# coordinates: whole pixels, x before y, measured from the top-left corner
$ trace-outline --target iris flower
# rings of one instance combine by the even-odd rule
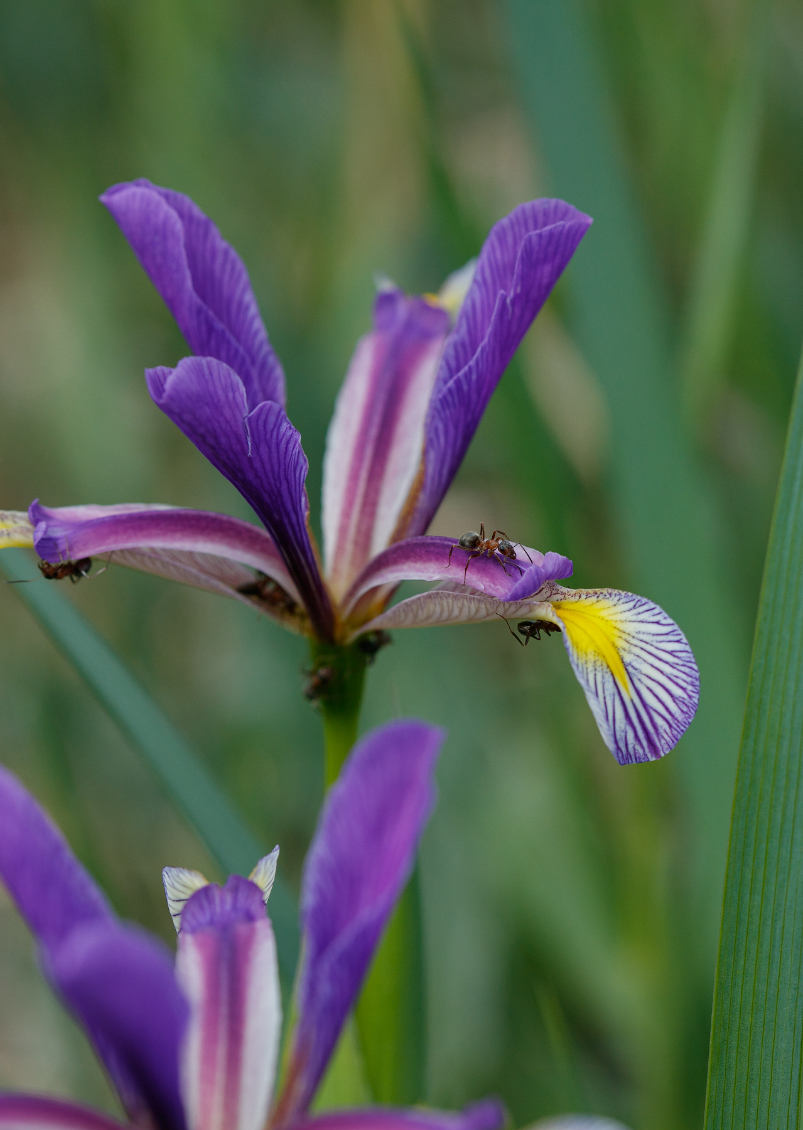
[[[433,770],[444,733],[423,723],[404,719],[375,730],[357,746],[327,798],[305,866],[302,888],[303,960],[297,988],[297,1020],[290,1039],[282,1085],[275,1097],[275,1083],[282,1021],[275,941],[265,906],[272,886],[278,848],[258,863],[248,880],[234,875],[222,887],[187,869],[165,868],[165,891],[179,936],[176,960],[158,939],[117,918],[54,824],[11,773],[0,768],[0,875],[37,940],[42,969],[63,1002],[84,1027],[119,1096],[131,1127],[159,1130],[500,1130],[504,1113],[494,1099],[478,1103],[459,1114],[380,1108],[310,1114],[310,1106],[389,916],[412,867],[418,841],[434,802]],[[121,1123],[103,1114],[60,1099],[7,1093],[0,1096],[1,1130],[121,1130]]]
[[[35,501],[26,514],[0,513],[0,544],[32,545],[43,560],[54,564],[100,557],[246,601],[300,634],[341,647],[391,629],[521,618],[558,628],[604,739],[621,764],[658,758],[674,746],[696,713],[698,672],[684,633],[649,600],[614,590],[573,590],[558,584],[573,572],[568,558],[517,545],[479,555],[458,546],[458,538],[427,536],[426,531],[454,477],[499,379],[592,221],[563,201],[544,199],[522,204],[492,228],[475,263],[450,277],[438,296],[410,297],[388,283],[380,289],[374,305],[373,328],[357,345],[329,427],[324,467],[322,560],[311,529],[305,483],[308,465],[299,434],[286,415],[284,373],[267,337],[243,262],[209,220],[187,196],[142,180],[114,186],[101,197],[171,311],[193,353],[173,369],[158,367],[145,372],[151,398],[246,499],[266,528],[224,515],[160,505],[85,505],[49,508]],[[406,580],[433,582],[435,589],[389,605],[397,585]]]

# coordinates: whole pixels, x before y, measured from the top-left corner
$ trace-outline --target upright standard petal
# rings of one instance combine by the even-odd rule
[[[322,1076],[348,1012],[358,992],[381,934],[412,868],[418,841],[434,802],[433,770],[444,732],[418,721],[398,721],[377,729],[356,745],[328,796],[305,866],[301,904],[304,956],[298,991],[298,1020],[283,1093],[275,1115],[276,1124],[284,1124],[307,1109]]]
[[[233,875],[223,888],[210,883],[191,896],[183,910],[178,941],[177,975],[191,1003],[191,1017],[183,1054],[182,1083],[189,1130],[261,1130],[265,1126],[275,1075],[281,1026],[281,1002],[275,942],[272,929],[265,912],[263,891],[253,882]]]
[[[540,618],[552,619],[562,628],[566,650],[604,740],[621,765],[658,759],[674,747],[693,719],[699,701],[699,675],[693,654],[683,632],[660,607],[641,597],[611,589],[591,590],[570,590],[554,585],[548,604],[555,616],[544,614]]]
[[[390,544],[420,467],[426,412],[449,323],[448,312],[422,299],[408,297],[394,288],[380,291],[374,306],[374,329],[359,342],[338,398],[327,439],[324,467],[323,506],[324,553],[327,577],[335,594],[341,597],[368,560]]]
[[[446,1112],[427,1108],[401,1109],[381,1107],[351,1110],[339,1110],[329,1111],[294,1123],[294,1130],[501,1130],[505,1122],[505,1112],[501,1103],[494,1099],[488,1099],[472,1104],[459,1113]]]
[[[0,768],[0,875],[38,942],[44,971],[67,1005],[86,1026],[131,1118],[142,1120],[156,1119],[163,1130],[184,1130],[178,1084],[178,1045],[187,1009],[176,984],[169,955],[153,938],[118,922],[98,888],[74,856],[59,830],[13,775]]]
[[[243,381],[250,409],[265,399],[285,404],[284,374],[269,342],[244,265],[235,251],[221,236],[217,228],[189,197],[141,179],[112,187],[99,198],[114,217],[145,270],[175,318],[194,354],[214,357],[233,368]]]
[[[482,248],[472,282],[462,306],[453,332],[448,338],[436,380],[425,427],[424,478],[413,516],[405,532],[411,536],[426,531],[462,460],[495,387],[523,337],[557,281],[591,222],[589,217],[560,200],[543,199],[521,205],[492,228]]]
[[[233,483],[263,521],[283,559],[297,591],[319,636],[331,638],[333,630],[333,611],[320,573],[308,526],[309,507],[305,485],[308,466],[299,435],[278,403],[264,402],[249,412],[243,383],[233,369],[211,358],[184,358],[174,371],[166,368],[151,369],[146,374],[152,399],[219,471]]]
[[[108,1116],[74,1103],[45,1097],[22,1094],[0,1094],[0,1130],[125,1130],[123,1124]]]

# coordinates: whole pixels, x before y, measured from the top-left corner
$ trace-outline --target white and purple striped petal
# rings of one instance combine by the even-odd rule
[[[62,1100],[24,1094],[0,1094],[0,1130],[124,1130],[124,1125],[108,1116],[78,1104]]]
[[[412,536],[426,531],[462,460],[495,387],[528,328],[543,305],[591,222],[589,217],[560,200],[541,199],[521,205],[491,229],[480,254],[473,280],[461,307],[453,333],[448,338],[438,372],[425,427],[424,479],[413,517],[403,532]]]
[[[350,1110],[333,1110],[305,1119],[296,1120],[293,1124],[293,1130],[501,1130],[505,1122],[505,1111],[501,1103],[494,1099],[487,1099],[473,1104],[456,1113],[424,1108],[406,1109],[378,1107]]]
[[[0,511],[0,549],[5,548],[18,547],[29,548],[33,547],[33,527],[26,513],[14,511]]]
[[[444,736],[441,730],[417,721],[397,721],[377,729],[360,741],[351,753],[336,784],[330,789],[306,863],[302,886],[303,965],[298,989],[298,1018],[284,1092],[276,1112],[276,1123],[288,1122],[306,1111],[316,1090],[347,1015],[357,995],[382,932],[412,868],[418,841],[434,802],[433,768]]]
[[[275,943],[272,928],[265,912],[263,892],[254,882],[232,875],[223,888],[209,883],[190,897],[182,912],[178,943],[177,976],[190,1002],[190,1019],[182,1057],[182,1088],[189,1130],[264,1130],[275,1077],[281,1026],[281,1003]]]
[[[36,500],[28,510],[34,531],[34,545],[41,559],[54,563],[95,557],[253,604],[288,627],[303,630],[305,619],[298,592],[271,537],[259,527],[226,515],[157,505],[123,504],[112,506],[88,505],[47,509]]]
[[[425,417],[450,319],[447,311],[419,298],[410,298],[394,288],[380,291],[374,305],[374,329],[359,342],[340,392],[328,434],[324,467],[323,506],[324,552],[327,578],[335,594],[341,597],[368,560],[390,544],[421,465]]]
[[[145,270],[172,313],[194,354],[214,357],[232,367],[243,381],[250,409],[266,399],[285,404],[284,373],[268,339],[244,265],[232,247],[222,239],[216,226],[187,196],[141,179],[111,187],[100,198],[117,222]]]
[[[333,610],[321,576],[308,525],[309,506],[305,486],[308,464],[297,432],[278,403],[264,402],[249,411],[244,385],[235,371],[213,358],[184,358],[174,370],[159,368],[146,371],[150,394],[157,405],[240,492],[262,520],[277,547],[319,637],[332,638]]]
[[[699,698],[699,674],[692,652],[682,631],[660,607],[642,597],[615,590],[569,590],[555,586],[548,600],[554,615],[542,617],[554,620],[562,629],[567,652],[605,742],[621,765],[658,759],[675,746],[695,716]]]
[[[132,1120],[156,1121],[165,1130],[184,1130],[184,1117],[179,1093],[178,1048],[187,1013],[186,1004],[176,983],[169,954],[162,945],[140,931],[119,923],[89,875],[74,857],[60,831],[12,774],[0,767],[0,876],[37,940],[44,972],[65,1002],[88,1030]]]
[[[567,1114],[540,1120],[532,1125],[532,1130],[629,1130],[624,1124],[612,1119],[592,1115],[578,1114]]]

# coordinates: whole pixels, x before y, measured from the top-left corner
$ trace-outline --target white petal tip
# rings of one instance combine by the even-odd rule
[[[254,882],[262,891],[264,902],[267,904],[275,880],[278,858],[280,850],[278,844],[270,853],[260,859],[248,877],[250,881]]]
[[[181,927],[181,916],[185,905],[192,894],[208,885],[208,881],[200,872],[188,869],[175,867],[164,867],[162,873],[163,883],[169,910],[177,933]]]

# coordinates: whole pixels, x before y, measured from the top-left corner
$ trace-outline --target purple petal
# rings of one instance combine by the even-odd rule
[[[577,1115],[567,1114],[541,1120],[532,1125],[532,1130],[627,1130],[626,1126],[618,1121],[598,1116],[578,1114]]]
[[[60,946],[44,954],[43,968],[63,999],[87,1029],[115,1085],[131,1121],[147,1125],[153,1121],[164,1130],[185,1130],[185,1118],[179,1083],[179,1051],[188,1017],[188,1006],[176,982],[171,955],[163,944],[139,929],[113,921],[77,927]]]
[[[243,383],[231,368],[211,358],[184,358],[174,370],[159,368],[146,371],[151,397],[219,471],[234,484],[262,520],[277,547],[318,634],[331,639],[333,612],[320,574],[308,527],[308,504],[305,483],[308,466],[299,435],[278,403],[264,402],[249,412]]]
[[[424,435],[424,422],[442,348],[449,325],[449,313],[419,298],[409,298],[396,289],[380,292],[374,306],[374,330],[359,342],[340,392],[328,435],[324,468],[323,509],[324,546],[327,578],[336,593],[341,596],[367,561],[390,543],[420,467]]]
[[[512,601],[516,601],[533,597],[547,580],[555,580],[566,579],[572,575],[573,567],[571,560],[562,555],[549,551],[540,563],[534,559],[531,567],[527,569],[509,591],[505,599]]]
[[[530,561],[540,563],[545,561],[544,555],[534,549],[518,546],[516,550],[516,563],[485,555],[473,556],[458,546],[458,539],[438,536],[424,536],[396,542],[370,562],[356,580],[342,603],[346,615],[364,594],[380,586],[395,585],[404,580],[443,581],[467,582],[473,589],[501,599],[509,599],[510,593],[530,571]]]
[[[528,328],[540,310],[592,220],[563,201],[543,199],[521,205],[492,228],[481,251],[473,281],[463,302],[454,331],[447,340],[426,422],[425,475],[414,518],[406,532],[411,535],[426,531],[462,460],[495,387]]]
[[[513,602],[496,598],[459,585],[445,584],[429,592],[403,600],[355,629],[350,638],[355,639],[363,633],[383,630],[387,631],[405,628],[419,628],[526,618],[538,619],[543,608],[551,617],[550,605],[529,599]]]
[[[275,942],[271,925],[266,916],[263,891],[253,882],[233,875],[223,888],[211,883],[191,896],[182,913],[178,945],[177,976],[191,1003],[191,1016],[183,1053],[183,1090],[189,1124],[193,1130],[262,1130],[266,1122],[275,1076],[281,1026],[281,1002]]]
[[[604,740],[621,765],[658,759],[675,746],[695,715],[699,698],[699,676],[694,656],[683,633],[665,612],[653,603],[639,596],[610,589],[592,590],[572,590],[556,587],[549,600],[555,622],[562,628],[566,650]]]
[[[364,738],[350,754],[339,779],[330,791],[304,868],[301,911],[304,943],[304,962],[299,981],[298,1022],[277,1121],[285,1121],[306,1110],[321,1079],[348,1012],[355,999],[384,928],[412,868],[418,840],[434,803],[433,770],[444,732],[418,721],[398,721],[379,728]]]
[[[74,857],[59,830],[13,775],[0,767],[0,875],[39,944],[44,971],[65,1002],[85,1025],[131,1117],[156,1116],[162,1127],[182,1130],[184,1125],[178,1087],[178,1045],[187,1008],[175,981],[168,951],[144,933],[118,923],[94,882]]]
[[[0,1094],[0,1130],[123,1130],[123,1124],[101,1113],[71,1102],[23,1094]]]
[[[40,557],[53,563],[99,556],[102,564],[113,562],[230,597],[259,608],[288,627],[303,631],[305,620],[297,590],[273,541],[264,530],[235,518],[212,513],[153,505],[125,504],[114,506],[89,505],[49,509],[35,501],[28,512],[35,527],[35,546]],[[279,584],[280,590],[263,581],[265,577]]]
[[[193,353],[213,357],[230,366],[242,378],[250,409],[265,399],[285,404],[283,370],[270,344],[242,261],[213,224],[186,195],[139,180],[110,187],[100,198],[116,220],[149,277],[177,321]]]
[[[352,1110],[335,1110],[293,1122],[293,1130],[501,1130],[505,1122],[505,1112],[501,1103],[491,1098],[466,1107],[460,1114],[423,1108],[409,1109],[399,1109],[380,1107]]]

